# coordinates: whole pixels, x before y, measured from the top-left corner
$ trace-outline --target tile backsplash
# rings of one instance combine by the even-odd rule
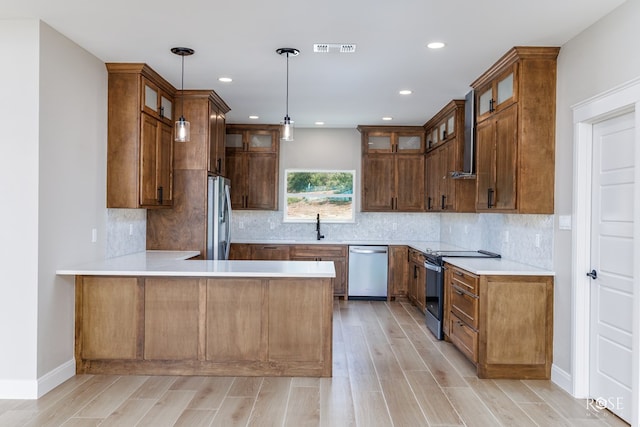
[[[107,258],[125,255],[146,250],[146,209],[107,209],[107,245],[106,254]]]
[[[553,215],[537,215],[453,213],[357,213],[355,223],[326,223],[321,221],[321,232],[326,243],[348,241],[360,242],[373,241],[407,242],[414,241],[438,241],[469,249],[482,249],[500,253],[503,258],[546,269],[553,269]],[[248,242],[255,241],[310,241],[316,238],[316,223],[284,223],[282,211],[237,211],[233,212],[232,229],[232,241]],[[107,254],[109,258],[146,250],[146,209],[108,209],[107,228]]]
[[[356,213],[356,222],[347,224],[321,223],[321,233],[326,237],[322,240],[328,242],[353,241],[439,241],[470,249],[483,249],[502,254],[503,258],[547,269],[553,269],[553,215],[480,214],[430,213]],[[282,223],[283,214],[279,211],[234,211],[232,225],[232,241],[248,242],[281,240],[285,241],[300,240],[314,240],[316,236],[315,223]]]

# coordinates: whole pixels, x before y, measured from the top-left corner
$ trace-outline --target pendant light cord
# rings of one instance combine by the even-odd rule
[[[286,65],[286,115],[288,119],[288,113],[288,106],[289,86],[289,54],[287,51],[286,56],[287,54]]]
[[[181,105],[181,117],[184,122],[184,55],[182,55],[182,65],[181,84],[181,96],[182,100]]]

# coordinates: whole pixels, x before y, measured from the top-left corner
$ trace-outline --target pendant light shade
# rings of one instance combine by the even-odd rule
[[[182,57],[181,89],[181,95],[182,99],[181,106],[181,117],[175,122],[174,131],[175,135],[174,140],[177,142],[186,142],[190,141],[190,123],[184,117],[184,57],[192,55],[195,50],[185,47],[173,47],[171,52]]]
[[[297,49],[293,48],[280,48],[275,51],[281,55],[286,54],[286,113],[284,118],[281,124],[281,140],[286,141],[293,141],[294,126],[294,122],[290,118],[288,114],[288,106],[289,84],[289,55],[297,56],[301,52]]]

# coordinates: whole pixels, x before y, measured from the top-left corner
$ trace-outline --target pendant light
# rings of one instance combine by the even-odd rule
[[[301,52],[297,49],[293,48],[280,48],[275,51],[281,55],[286,54],[287,73],[286,74],[286,113],[283,122],[281,122],[281,140],[286,141],[293,141],[294,122],[290,120],[288,113],[288,106],[289,84],[289,55],[297,56]]]
[[[182,57],[181,91],[182,102],[181,103],[181,116],[175,123],[175,136],[174,140],[177,142],[190,142],[190,123],[184,119],[184,57],[192,55],[195,51],[193,49],[184,47],[173,47],[171,52]]]

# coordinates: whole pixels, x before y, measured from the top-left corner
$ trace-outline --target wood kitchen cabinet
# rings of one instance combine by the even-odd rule
[[[424,186],[425,179],[424,137],[424,129],[419,127],[357,126],[362,136],[362,211],[403,211],[408,212],[425,210]]]
[[[210,90],[189,90],[177,94],[176,111],[181,112],[184,104],[184,113],[191,124],[191,141],[176,143],[174,147],[173,192],[173,209],[159,209],[147,210],[147,235],[146,248],[154,250],[199,250],[203,259],[207,256],[208,174],[219,174],[224,171],[224,157],[225,115],[230,109],[215,92]]]
[[[427,136],[426,177],[426,211],[475,212],[475,196],[476,186],[474,177],[454,178],[451,173],[463,171],[465,137],[464,132],[465,110],[465,100],[453,100],[424,125]]]
[[[407,295],[410,301],[420,309],[420,311],[424,313],[426,308],[426,269],[424,265],[425,258],[423,253],[410,247],[408,250],[409,263],[408,264],[409,268],[408,289]]]
[[[226,172],[231,182],[231,203],[233,209],[260,210],[278,210],[278,176],[279,154],[279,125],[226,125],[225,151],[226,155]]]
[[[173,137],[172,132],[174,108],[173,103],[175,88],[145,64],[121,63],[108,63],[108,139],[107,162],[107,208],[148,208],[171,207],[173,202]]]
[[[290,259],[293,261],[330,261],[334,263],[335,272],[336,276],[334,280],[334,297],[340,297],[344,299],[348,299],[347,284],[348,280],[347,261],[347,246],[343,245],[335,245],[316,244],[312,245],[292,245],[290,251]]]
[[[445,321],[448,325],[444,330],[450,341],[470,360],[476,365],[479,378],[549,379],[551,370],[553,334],[553,276],[476,275],[450,264],[445,264]]]
[[[556,59],[560,49],[555,47],[514,47],[472,84],[476,96],[477,146],[476,212],[488,212],[550,214],[554,211]]]
[[[408,247],[401,245],[390,245],[388,248],[388,292],[389,300],[406,297],[408,292],[408,273],[409,269],[408,262]]]

